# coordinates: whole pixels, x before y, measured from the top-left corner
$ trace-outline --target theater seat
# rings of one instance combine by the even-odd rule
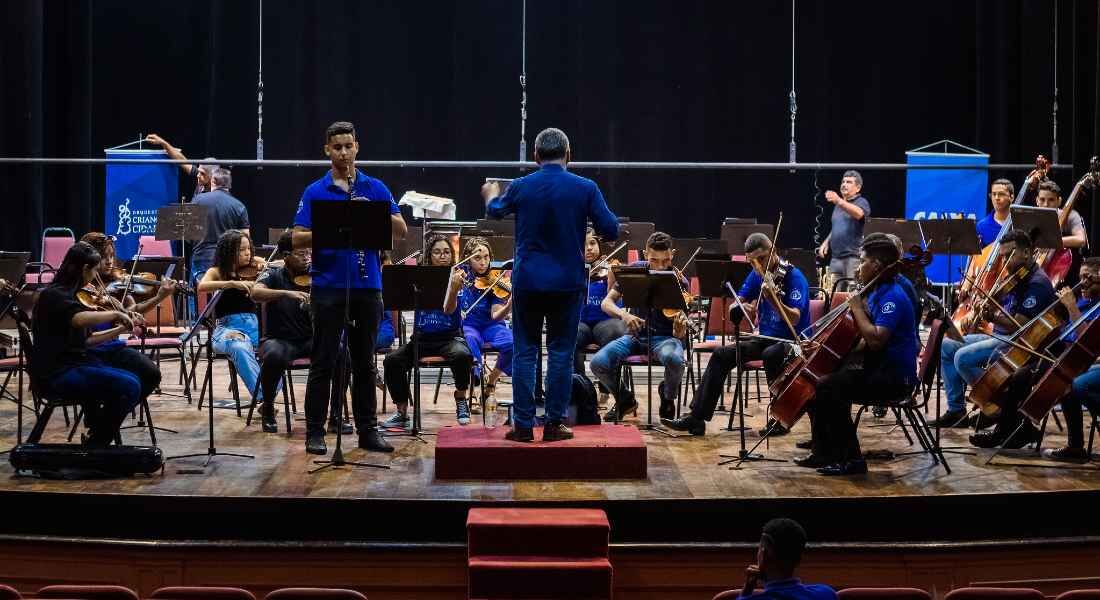
[[[839,600],[931,600],[931,595],[927,592],[923,590],[914,588],[885,588],[863,587],[841,589],[838,593]]]
[[[345,589],[313,588],[285,588],[269,592],[264,600],[367,600],[365,596],[357,591]]]
[[[4,585],[0,584],[0,600],[21,600],[22,596],[19,591],[11,587]]]
[[[255,596],[247,590],[231,587],[176,586],[161,588],[153,592],[150,598],[156,600],[256,600]]]
[[[36,597],[41,598],[76,600],[139,600],[138,595],[130,589],[122,586],[108,585],[54,585],[44,587],[37,592]]]
[[[1080,590],[1067,591],[1057,596],[1055,600],[1100,600],[1100,589],[1084,589]]]
[[[1043,594],[1037,590],[1028,588],[1004,588],[982,587],[967,587],[953,590],[945,596],[945,600],[1044,600]]]

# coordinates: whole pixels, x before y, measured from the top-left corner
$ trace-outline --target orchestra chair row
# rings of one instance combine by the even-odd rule
[[[40,251],[40,261],[28,262],[24,281],[33,289],[51,283],[69,248],[75,244],[76,240],[73,231],[66,227],[48,227],[43,230]]]
[[[140,600],[139,594],[127,587],[114,585],[51,585],[40,588],[33,598],[57,600]],[[152,600],[257,600],[256,595],[242,588],[209,586],[172,586],[157,589],[148,597]],[[268,593],[262,600],[367,600],[365,595],[354,590],[334,588],[292,587],[277,589]],[[10,586],[0,585],[0,600],[21,600],[25,597]]]
[[[944,596],[944,600],[1044,600],[1045,596],[1040,591],[1028,588],[964,587],[951,590]],[[921,589],[900,587],[854,587],[837,590],[838,600],[932,600],[933,596],[928,592]],[[1056,596],[1053,600],[1100,600],[1100,589],[1082,589],[1063,592]],[[713,596],[713,600],[734,600],[740,596],[742,590],[728,590]]]

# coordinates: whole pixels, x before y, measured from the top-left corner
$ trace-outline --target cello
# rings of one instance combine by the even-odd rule
[[[1088,370],[1100,356],[1100,319],[1095,318],[1100,307],[1099,302],[1077,320],[1068,330],[1074,331],[1083,323],[1088,322],[1077,337],[1060,355],[1031,391],[1018,410],[1037,427],[1058,402],[1071,391],[1073,380]]]
[[[854,319],[850,314],[850,304],[873,286],[883,276],[896,274],[897,268],[904,264],[916,264],[926,266],[931,262],[932,254],[916,245],[910,248],[912,256],[902,258],[883,269],[863,288],[849,296],[846,301],[820,320],[824,325],[813,324],[814,336],[809,340],[812,350],[807,354],[797,354],[785,367],[782,373],[769,387],[773,397],[770,410],[772,418],[789,430],[796,423],[805,411],[807,403],[815,397],[817,383],[826,376],[838,370],[842,362],[862,338]]]
[[[975,297],[972,287],[977,286],[987,293],[996,287],[1004,268],[1004,260],[999,254],[1000,240],[1011,227],[1011,216],[1002,225],[995,242],[985,247],[980,255],[973,259],[965,271],[970,272],[973,263],[981,265],[975,274],[972,281],[966,281],[960,286],[958,301],[954,312],[950,318],[955,327],[948,329],[950,333],[967,330],[963,324],[973,319],[980,312],[974,304],[982,300],[982,296]],[[1045,179],[1050,168],[1050,162],[1043,154],[1036,157],[1036,167],[1028,176],[1013,202],[1014,206],[1022,205],[1030,188],[1037,185],[1039,181]]]
[[[1072,267],[1073,261],[1072,249],[1062,247],[1056,250],[1046,250],[1041,253],[1038,262],[1050,278],[1053,285],[1057,288],[1065,279]],[[1064,225],[1080,194],[1086,188],[1095,189],[1100,180],[1100,157],[1092,157],[1088,170],[1076,184],[1065,204],[1059,211],[1059,229]]]

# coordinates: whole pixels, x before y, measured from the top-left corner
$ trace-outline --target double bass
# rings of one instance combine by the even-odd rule
[[[1069,344],[1035,386],[1019,408],[1019,412],[1031,421],[1034,425],[1038,426],[1055,405],[1071,391],[1073,380],[1088,370],[1100,356],[1100,319],[1094,318],[1100,307],[1100,302],[1085,313],[1070,327],[1071,332],[1078,329],[1082,323],[1086,323],[1074,341]]]
[[[848,297],[846,301],[820,320],[824,325],[813,324],[814,334],[809,342],[812,349],[808,354],[798,354],[787,364],[782,373],[769,387],[774,399],[771,405],[771,417],[789,430],[796,423],[805,411],[807,403],[815,397],[817,383],[826,376],[837,371],[843,361],[862,338],[859,329],[850,313],[850,304],[858,299],[882,277],[895,274],[899,266],[905,264],[916,264],[927,266],[931,261],[933,255],[916,245],[910,248],[912,256],[905,257],[886,267],[861,289]]]
[[[1050,278],[1053,285],[1057,288],[1066,278],[1072,268],[1073,262],[1072,250],[1068,248],[1062,248],[1055,250],[1045,250],[1040,253],[1038,262]],[[1061,229],[1072,210],[1081,192],[1086,188],[1095,189],[1100,182],[1100,157],[1092,157],[1088,170],[1076,184],[1065,204],[1059,211],[1059,228]]]

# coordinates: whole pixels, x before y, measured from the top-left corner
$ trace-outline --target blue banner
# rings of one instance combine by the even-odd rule
[[[155,235],[158,208],[174,201],[178,189],[177,168],[175,164],[108,164],[106,168],[106,183],[104,233],[116,236],[116,248],[119,261],[129,260],[137,252],[140,235]],[[105,150],[106,158],[147,159],[164,159],[168,157],[162,149],[152,150]]]
[[[984,169],[912,169],[907,171],[907,185],[905,219],[917,220],[952,218],[967,218],[979,220],[984,216],[988,183],[988,171]],[[989,160],[988,155],[926,152],[907,152],[907,164],[987,165]],[[966,265],[966,256],[954,256],[951,261],[952,272],[948,274],[948,261],[946,256],[935,256],[933,262],[926,269],[926,275],[932,284],[941,285],[958,282],[961,278],[959,270]]]

